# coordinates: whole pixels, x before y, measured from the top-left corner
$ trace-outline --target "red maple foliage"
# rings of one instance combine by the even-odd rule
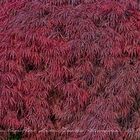
[[[23,140],[115,140],[138,140],[140,137],[140,60],[140,0],[0,0],[0,132],[1,136],[5,138],[10,135],[19,134]]]

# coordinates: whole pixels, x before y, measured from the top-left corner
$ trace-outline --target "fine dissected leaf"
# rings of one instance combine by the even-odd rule
[[[0,0],[0,139],[43,140],[136,140],[140,139],[140,71],[140,4],[139,0]]]

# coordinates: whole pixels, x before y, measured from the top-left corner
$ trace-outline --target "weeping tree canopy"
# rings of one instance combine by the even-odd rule
[[[4,138],[28,140],[120,140],[138,140],[140,137],[140,49],[140,4],[139,0],[0,0],[0,131],[0,136]]]

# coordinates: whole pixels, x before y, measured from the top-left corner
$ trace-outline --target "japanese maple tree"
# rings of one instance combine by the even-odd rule
[[[0,136],[5,139],[12,137],[17,137],[23,140],[115,140],[138,140],[140,137],[140,46],[140,0],[0,0]]]

